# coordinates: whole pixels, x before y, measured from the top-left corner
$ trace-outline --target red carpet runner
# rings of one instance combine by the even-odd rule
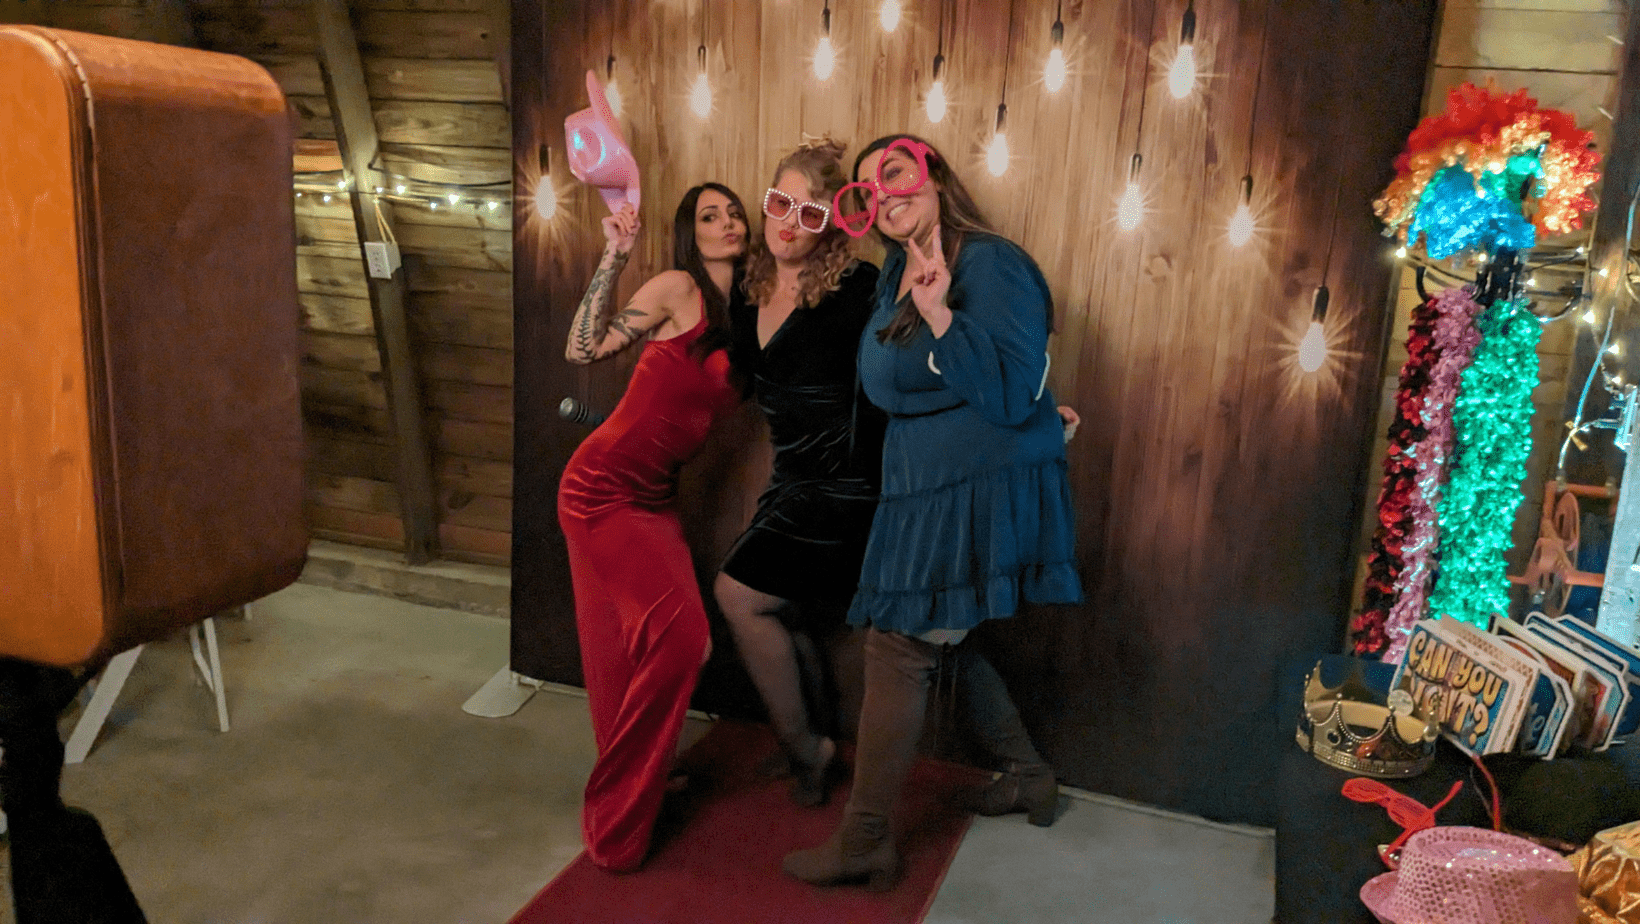
[[[584,852],[513,918],[509,924],[914,924],[923,918],[968,827],[970,816],[950,806],[955,791],[982,784],[986,777],[976,770],[924,759],[916,765],[903,795],[899,818],[906,874],[892,892],[874,895],[856,887],[818,888],[785,876],[779,867],[786,852],[822,843],[839,822],[848,791],[847,783],[835,787],[827,807],[801,810],[788,800],[789,780],[767,781],[756,778],[756,768],[776,747],[766,726],[721,720],[685,754],[685,762],[691,769],[691,791],[664,810],[650,858],[638,872],[615,875],[595,868]]]

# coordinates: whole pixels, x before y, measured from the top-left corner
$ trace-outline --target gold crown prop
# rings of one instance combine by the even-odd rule
[[[1296,740],[1305,751],[1325,763],[1338,768],[1377,778],[1404,778],[1416,776],[1428,768],[1435,756],[1438,725],[1412,715],[1410,703],[1395,703],[1395,708],[1377,705],[1357,666],[1339,687],[1328,689],[1321,683],[1319,660],[1307,679],[1304,705],[1298,724]]]

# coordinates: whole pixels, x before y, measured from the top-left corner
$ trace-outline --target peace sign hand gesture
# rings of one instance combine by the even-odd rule
[[[937,338],[942,336],[951,324],[951,311],[945,302],[952,279],[944,256],[939,224],[932,229],[930,251],[926,254],[913,238],[906,241],[911,254],[907,270],[911,275],[912,285],[910,292],[914,304]]]

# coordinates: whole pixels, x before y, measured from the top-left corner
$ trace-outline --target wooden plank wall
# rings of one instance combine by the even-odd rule
[[[395,213],[410,291],[408,307],[433,448],[442,551],[446,557],[503,565],[510,559],[512,424],[511,209],[486,207],[486,199],[509,196],[511,122],[502,98],[496,50],[507,36],[496,29],[495,0],[358,0],[351,5],[382,145],[381,167],[419,181],[416,191],[500,181],[500,186],[457,191],[464,204],[400,203]],[[303,406],[310,449],[307,514],[315,536],[386,548],[402,548],[393,446],[362,263],[351,213],[344,199],[305,195],[297,201],[298,263],[303,329]],[[0,18],[153,41],[178,41],[177,25],[166,17],[167,7],[183,7],[198,46],[246,56],[267,66],[289,97],[300,138],[331,139],[335,134],[315,56],[316,38],[311,5],[303,0],[122,0],[105,2],[0,0]]]
[[[1594,132],[1599,150],[1608,150],[1617,91],[1627,4],[1621,0],[1449,0],[1443,8],[1424,106],[1425,115],[1443,110],[1449,90],[1467,81],[1483,87],[1490,78],[1505,92],[1525,88],[1543,105],[1573,113],[1581,126]],[[1565,432],[1567,389],[1582,389],[1582,376],[1572,383],[1572,347],[1580,331],[1579,315],[1545,327],[1539,347],[1539,384],[1533,392],[1532,451],[1513,534],[1516,547],[1508,557],[1509,573],[1520,574],[1539,531],[1544,481],[1555,476],[1556,461]],[[1366,550],[1376,521],[1371,502],[1377,497],[1400,368],[1406,358],[1406,339],[1411,310],[1419,303],[1410,268],[1401,274],[1392,342],[1383,367],[1373,461],[1362,489],[1369,502],[1361,522],[1360,548]],[[1365,551],[1358,562],[1355,604],[1358,608],[1366,571]],[[1566,236],[1566,242],[1582,243],[1587,233]],[[1609,437],[1596,433],[1590,440],[1609,443]]]
[[[1350,595],[1352,540],[1372,431],[1392,269],[1369,205],[1420,108],[1435,5],[1422,2],[1197,2],[1197,45],[1206,77],[1190,99],[1175,102],[1164,87],[1184,0],[1064,3],[1065,41],[1073,76],[1056,96],[1040,84],[1055,2],[952,0],[945,15],[950,114],[934,126],[920,112],[936,47],[937,3],[909,3],[898,31],[883,34],[873,5],[832,5],[837,75],[822,84],[807,69],[820,29],[821,2],[706,0],[705,38],[716,108],[703,122],[684,106],[702,33],[700,0],[514,5],[515,182],[522,196],[538,184],[534,153],[543,142],[562,151],[562,118],[585,105],[583,73],[615,52],[630,136],[645,172],[643,217],[648,230],[622,283],[626,293],[666,263],[671,212],[687,185],[714,178],[737,188],[754,210],[777,157],[808,135],[828,133],[857,145],[889,131],[916,130],[949,154],[991,219],[1041,261],[1060,311],[1051,385],[1086,421],[1070,451],[1087,606],[1021,616],[988,639],[1032,726],[1070,783],[1219,818],[1269,823],[1275,750],[1291,731],[1273,712],[1277,672],[1286,659],[1339,646]],[[513,666],[532,675],[578,683],[572,612],[552,503],[557,474],[585,430],[556,421],[549,408],[567,393],[606,407],[621,393],[627,367],[570,369],[558,346],[601,248],[600,203],[557,167],[562,207],[550,222],[516,211],[518,470],[514,577]],[[1312,377],[1297,370],[1294,349],[1309,320],[1312,289],[1325,280],[1332,290],[1329,365]],[[714,536],[733,532],[762,473],[749,464],[717,474],[743,480],[740,499],[687,508],[692,528]],[[1113,214],[1133,149],[1143,151],[1150,213],[1141,231],[1120,233]],[[1223,235],[1249,161],[1262,231],[1245,249],[1229,248]],[[981,154],[1006,80],[1013,164],[1000,179],[985,173]]]

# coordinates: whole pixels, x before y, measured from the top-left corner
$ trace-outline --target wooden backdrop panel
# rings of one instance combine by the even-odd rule
[[[1067,783],[1223,819],[1270,823],[1275,754],[1289,741],[1288,718],[1274,715],[1277,670],[1296,657],[1340,647],[1351,582],[1350,552],[1371,430],[1391,268],[1369,206],[1420,109],[1435,4],[1421,0],[1198,1],[1197,51],[1203,73],[1191,97],[1175,101],[1165,87],[1185,0],[1063,4],[1069,80],[1054,94],[1042,82],[1055,2],[951,0],[942,17],[938,3],[910,3],[896,33],[881,31],[874,4],[833,8],[836,73],[823,83],[810,70],[823,6],[814,0],[514,4],[515,312],[514,668],[537,677],[579,683],[572,600],[555,510],[557,475],[586,431],[556,419],[556,402],[570,394],[606,410],[618,399],[635,357],[583,370],[561,360],[565,330],[601,250],[602,203],[564,170],[562,118],[585,105],[584,73],[615,55],[628,135],[644,173],[644,233],[619,295],[669,264],[671,212],[688,186],[712,178],[736,189],[755,213],[777,158],[807,136],[828,134],[857,146],[893,130],[921,133],[950,156],[988,216],[1041,262],[1059,311],[1051,386],[1086,422],[1069,452],[1087,605],[1032,613],[982,631],[1034,731]],[[749,512],[768,470],[756,418],[744,414],[724,429],[686,474],[683,504],[698,568],[706,580]],[[1312,376],[1295,365],[1314,288],[1330,286],[1329,364]],[[723,643],[696,703],[730,711],[757,710]],[[1113,218],[1133,151],[1141,151],[1148,212],[1140,229],[1123,233]],[[1224,239],[1243,173],[1252,173],[1259,233],[1241,249]],[[530,208],[542,143],[550,145],[561,210],[548,222]],[[703,16],[714,110],[703,120],[687,109]],[[1001,178],[983,168],[998,102],[1007,102],[1012,161]],[[922,111],[936,49],[943,50],[950,108],[943,122],[930,124]]]

